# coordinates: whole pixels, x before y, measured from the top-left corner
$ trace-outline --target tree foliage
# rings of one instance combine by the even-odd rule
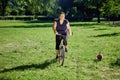
[[[77,3],[77,6],[79,7],[80,10],[83,10],[81,12],[84,12],[85,16],[91,16],[91,17],[96,16],[98,18],[98,23],[100,23],[100,14],[101,14],[100,10],[103,5],[104,2],[107,0],[75,0],[76,3]],[[92,13],[91,11],[93,11]],[[79,4],[78,4],[79,3]],[[90,15],[91,14],[91,15]],[[92,14],[93,14],[93,15]]]
[[[98,19],[98,23],[100,23],[100,17],[104,17],[105,16],[109,17],[113,16],[116,17],[120,15],[120,0],[0,0],[0,14],[1,16],[8,15],[34,15],[36,19],[38,17],[36,16],[42,15],[51,17],[55,17],[62,11],[64,11],[66,13],[67,17],[71,17],[80,18],[87,20],[91,20],[93,17],[97,17]]]
[[[102,8],[103,12],[102,10],[103,14],[104,15],[108,17],[112,17],[110,16],[114,17],[120,15],[120,1],[118,0],[107,0],[106,3],[105,2]]]

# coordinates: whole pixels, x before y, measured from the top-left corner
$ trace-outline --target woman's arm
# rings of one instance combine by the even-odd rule
[[[69,33],[70,36],[72,36],[72,33],[71,28],[69,22],[67,24],[67,29]]]
[[[57,23],[55,21],[52,28],[54,32],[54,34],[58,34],[57,30],[56,29]]]

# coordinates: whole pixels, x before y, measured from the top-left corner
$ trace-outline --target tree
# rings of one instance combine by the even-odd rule
[[[120,2],[119,0],[106,0],[106,4],[105,2],[102,8],[103,12],[103,16],[104,15],[108,18],[112,20],[113,20],[113,24],[114,24],[114,20],[120,15],[120,4],[119,6]]]
[[[7,12],[7,15],[12,15],[10,14],[15,15],[34,15],[35,17],[36,19],[37,17],[37,15],[43,15],[48,16],[53,15],[57,15],[60,10],[61,12],[61,8],[58,4],[58,1],[60,0],[0,0],[0,13],[1,15],[5,15],[5,12]]]
[[[42,4],[42,1],[44,0],[12,0],[10,1],[11,3],[12,4],[8,6],[12,9],[11,10],[12,12],[12,10],[14,11],[18,11],[19,15],[21,14],[24,15],[34,15],[34,18],[37,18],[37,15],[41,13],[42,13],[42,6],[41,8]],[[17,4],[17,8],[16,6]],[[10,7],[10,6],[11,6],[12,7]]]
[[[100,22],[100,17],[101,13],[100,10],[103,5],[103,3],[107,0],[90,0],[92,3],[91,4],[96,7],[97,14],[98,22],[99,24]]]
[[[61,6],[62,10],[66,13],[67,13],[67,11],[73,7],[73,0],[59,0],[58,5]],[[68,11],[68,13],[69,13],[69,12]]]
[[[0,0],[0,15],[2,15],[2,2]]]
[[[53,14],[56,15],[57,11],[61,9],[58,5],[58,0],[43,0],[43,6],[42,7],[43,11],[43,15],[50,16]]]
[[[100,23],[100,14],[101,14],[100,10],[102,6],[105,1],[106,0],[75,0],[75,1],[80,9],[84,12],[85,12],[85,14],[90,12],[86,12],[89,10],[93,10],[94,11],[95,8],[96,10],[98,21],[96,22]],[[93,12],[93,13],[94,13],[95,12]]]
[[[32,13],[35,17],[36,19],[37,17],[37,15],[43,15],[48,16],[49,14],[55,12],[53,11],[53,7],[54,7],[57,0],[18,0],[20,1],[17,0],[17,4],[19,4],[19,7],[20,9],[25,11],[26,14],[26,12],[31,14]]]
[[[57,5],[59,4],[59,0],[55,0],[55,1],[51,3],[51,11],[48,16],[53,17],[57,17],[58,15],[62,10],[61,6]]]
[[[0,0],[0,2],[1,14],[3,16],[5,16],[6,8],[9,1],[10,0]]]

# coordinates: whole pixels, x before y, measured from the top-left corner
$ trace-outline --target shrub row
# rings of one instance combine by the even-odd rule
[[[5,17],[0,16],[0,19],[3,20],[31,20],[35,17],[31,16],[3,16]]]
[[[0,16],[0,20],[34,20],[34,16],[3,16],[5,17]],[[53,20],[53,18],[43,16],[39,16],[35,19],[40,20]]]

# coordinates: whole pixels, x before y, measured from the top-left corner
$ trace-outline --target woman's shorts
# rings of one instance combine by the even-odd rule
[[[67,36],[66,35],[60,36],[61,35],[56,35],[56,50],[59,50],[59,46],[61,42],[62,38],[63,40],[63,45],[65,45],[66,47],[67,43]]]

